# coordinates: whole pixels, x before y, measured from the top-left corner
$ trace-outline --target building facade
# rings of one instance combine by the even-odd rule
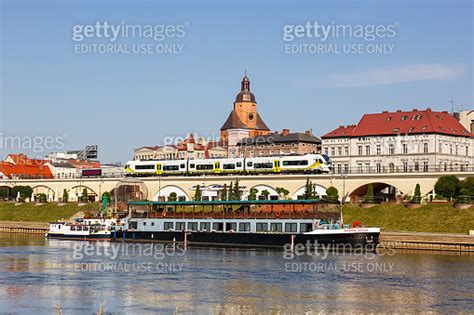
[[[237,144],[241,139],[269,134],[270,130],[261,117],[257,110],[257,103],[254,95],[250,90],[250,79],[245,75],[241,83],[241,90],[237,95],[233,104],[233,109],[225,122],[222,126],[220,130],[221,141],[227,145],[229,157],[235,157],[239,156]]]
[[[457,119],[446,112],[435,112],[430,109],[424,110],[415,109],[411,111],[382,112],[382,113],[364,115],[357,125],[342,126],[328,133],[322,137],[322,146],[323,152],[332,158],[335,173],[372,173],[405,172],[454,171],[466,171],[472,169],[474,162],[474,139],[472,133],[464,128]]]
[[[283,129],[282,133],[274,133],[267,135],[257,136],[240,140],[237,145],[240,157],[244,157],[271,156],[296,154],[301,155],[311,153],[321,153],[321,139],[313,135],[309,130],[303,133],[291,133],[289,129]]]

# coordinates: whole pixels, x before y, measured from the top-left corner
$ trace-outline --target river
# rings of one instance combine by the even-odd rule
[[[224,314],[243,313],[362,313],[471,312],[474,308],[474,256],[420,252],[408,253],[382,252],[377,255],[370,253],[336,253],[322,252],[296,253],[277,251],[190,247],[185,251],[180,245],[99,243],[47,240],[40,236],[5,235],[0,235],[0,312],[51,314],[58,310],[65,314],[96,313],[100,308],[106,312],[126,314],[167,313],[220,313]]]

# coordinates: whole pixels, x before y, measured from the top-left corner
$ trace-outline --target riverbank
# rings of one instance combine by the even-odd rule
[[[345,223],[350,223],[355,221],[359,221],[366,226],[380,227],[383,232],[417,232],[440,233],[451,233],[468,235],[469,230],[474,230],[474,206],[469,209],[461,210],[456,209],[450,205],[424,205],[417,209],[409,209],[401,204],[383,204],[367,209],[363,209],[357,205],[345,205],[343,209],[344,219]]]
[[[85,204],[80,206],[76,203],[70,203],[59,206],[55,203],[47,203],[42,205],[38,205],[31,203],[24,203],[17,205],[13,203],[0,203],[0,221],[32,222],[41,222],[45,223],[53,221],[68,219],[81,210],[83,212],[98,211],[99,203]]]

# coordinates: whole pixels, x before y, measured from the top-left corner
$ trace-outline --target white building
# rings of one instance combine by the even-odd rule
[[[450,171],[461,171],[472,170],[474,163],[474,136],[460,124],[458,120],[446,112],[435,112],[430,109],[424,110],[415,110],[409,111],[384,112],[375,114],[365,114],[357,125],[342,126],[328,133],[322,137],[322,144],[323,152],[331,157],[336,173],[360,173],[407,172]]]
[[[52,162],[48,162],[44,165],[48,166],[54,178],[64,179],[69,178],[76,178],[77,176],[77,168],[71,164],[63,162],[64,163]]]

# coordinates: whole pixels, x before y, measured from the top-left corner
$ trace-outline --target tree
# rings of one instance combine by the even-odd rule
[[[315,195],[314,189],[314,185],[312,183],[309,179],[309,177],[308,177],[305,185],[304,198],[304,199],[308,200],[310,199],[314,199]]]
[[[202,192],[200,186],[201,185],[197,185],[195,190],[194,199],[196,201],[201,201],[202,197]]]
[[[11,190],[11,195],[13,198],[17,198],[18,194],[19,192],[20,194],[20,200],[25,200],[23,199],[31,197],[33,190],[30,186],[14,186]]]
[[[12,197],[11,190],[11,188],[6,186],[2,186],[4,187],[0,187],[0,198],[4,199]],[[15,195],[14,197],[16,197]]]
[[[111,201],[111,196],[110,192],[107,192],[107,191],[102,194],[102,199],[103,199],[105,195],[105,197],[107,201],[107,203],[110,203]]]
[[[233,196],[233,200],[241,200],[242,192],[242,191],[239,184],[239,180],[237,179],[236,178],[234,185],[232,194]]]
[[[338,189],[332,186],[326,189],[326,191],[327,197],[329,201],[337,201],[339,200]]]
[[[234,190],[233,186],[233,182],[231,182],[229,188],[229,190],[227,200],[234,200],[233,192]]]
[[[277,187],[276,190],[279,195],[285,197],[283,198],[287,199],[289,194],[289,190],[286,189],[282,187]]]
[[[474,176],[468,176],[462,181],[461,182],[461,187],[464,189],[468,190],[469,193],[467,194],[473,196],[474,194]]]
[[[364,203],[374,203],[375,201],[374,193],[373,188],[373,184],[369,184],[367,190],[366,195],[364,197]]]
[[[88,202],[88,195],[87,188],[84,188],[82,192],[81,198],[81,202],[86,203]]]
[[[434,188],[436,193],[450,200],[454,197],[458,196],[461,186],[461,184],[459,180],[456,176],[452,175],[448,175],[446,176],[441,176],[437,181]]]
[[[47,195],[45,193],[41,193],[37,195],[39,203],[46,203],[47,201]]]
[[[421,203],[421,192],[420,185],[417,183],[415,187],[414,195],[413,196],[411,200],[412,203],[416,203],[417,204]]]
[[[269,198],[270,193],[269,191],[265,189],[265,191],[264,189],[261,193],[261,196],[265,197],[264,198],[264,200],[268,200]]]
[[[248,199],[249,200],[256,200],[257,198],[258,189],[254,188],[251,188],[249,192]]]
[[[67,190],[65,188],[63,191],[62,201],[63,203],[67,203],[69,198],[69,194]]]
[[[177,199],[177,193],[175,192],[171,192],[168,198],[168,201],[176,201]]]
[[[221,192],[221,201],[226,201],[228,197],[227,194],[228,196],[227,184],[224,184]]]

